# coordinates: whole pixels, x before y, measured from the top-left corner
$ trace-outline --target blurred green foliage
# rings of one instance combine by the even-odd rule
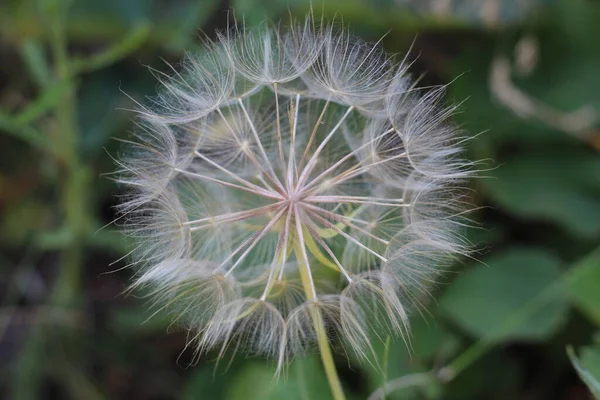
[[[593,0],[333,0],[312,4],[315,13],[346,22],[356,34],[373,42],[389,31],[382,42],[392,52],[404,54],[414,40],[412,73],[425,85],[448,84],[448,101],[465,101],[455,119],[472,139],[466,142],[471,159],[489,160],[481,178],[473,182],[474,228],[468,228],[467,236],[480,250],[475,260],[461,260],[432,297],[421,299],[431,315],[414,315],[410,342],[390,338],[376,341],[378,360],[362,364],[340,357],[338,364],[349,399],[362,399],[385,385],[388,399],[584,399],[598,393],[600,360],[596,333],[600,330],[600,204],[600,2]],[[201,51],[202,35],[212,36],[215,29],[225,29],[232,14],[250,24],[308,13],[311,4],[303,0],[127,0],[4,0],[0,2],[0,238],[0,396],[17,399],[56,398],[223,399],[329,399],[329,391],[317,357],[296,360],[280,381],[273,380],[273,367],[260,359],[213,360],[213,355],[199,357],[185,346],[186,334],[171,326],[166,315],[152,316],[143,299],[124,293],[131,271],[121,269],[128,245],[111,223],[119,189],[104,175],[115,169],[110,155],[119,155],[119,143],[110,138],[126,138],[132,127],[130,109],[155,92],[156,82],[145,66],[167,71],[161,58],[175,64],[186,51]]]
[[[597,337],[594,345],[589,347],[584,348],[580,360],[575,354],[572,348],[568,348],[568,353],[571,360],[581,378],[588,386],[593,394],[596,398],[600,397],[600,337]]]

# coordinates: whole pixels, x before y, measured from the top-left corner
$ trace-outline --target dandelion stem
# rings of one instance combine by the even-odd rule
[[[317,301],[317,296],[316,291],[312,277],[312,274],[308,260],[308,256],[306,252],[306,248],[302,226],[302,225],[297,206],[294,206],[295,222],[297,233],[296,255],[301,266],[300,270],[301,278],[307,292],[307,299],[310,301]]]
[[[339,378],[335,365],[331,349],[320,311],[315,309],[312,316],[318,345],[320,352],[321,358],[334,400],[345,400],[345,396]]]
[[[345,397],[336,367],[321,313],[322,312],[315,306],[310,308],[310,312],[322,362],[334,400],[345,400]],[[300,266],[300,274],[306,297],[309,302],[316,302],[317,299],[314,290],[314,285],[310,273],[310,267],[308,264],[304,242],[297,212],[296,213],[296,223],[298,230],[298,239],[295,244],[295,251],[297,255]]]

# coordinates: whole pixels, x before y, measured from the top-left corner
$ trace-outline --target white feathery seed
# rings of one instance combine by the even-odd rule
[[[132,288],[146,288],[159,308],[171,312],[175,320],[186,328],[199,353],[216,348],[221,355],[232,349],[272,357],[281,368],[289,358],[315,346],[314,311],[318,311],[334,346],[369,358],[372,338],[393,330],[406,338],[409,334],[409,314],[421,305],[433,284],[452,258],[470,250],[460,234],[459,211],[465,207],[459,190],[474,165],[463,159],[460,138],[448,119],[456,109],[440,106],[443,89],[416,90],[404,62],[398,66],[380,46],[352,37],[348,31],[310,18],[285,28],[264,24],[255,29],[237,28],[220,35],[203,56],[186,55],[182,69],[168,76],[155,72],[164,87],[151,106],[139,108],[138,131],[119,161],[119,180],[131,189],[120,205],[128,234],[138,243],[132,254],[136,275]]]

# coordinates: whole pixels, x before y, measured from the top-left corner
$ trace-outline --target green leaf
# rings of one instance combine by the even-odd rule
[[[582,237],[593,237],[600,234],[600,161],[596,154],[579,147],[573,147],[560,150],[550,150],[520,155],[510,159],[490,173],[493,179],[485,179],[481,184],[495,203],[515,215],[526,219],[551,221]]]
[[[194,44],[194,40],[198,33],[198,29],[202,27],[217,7],[218,3],[212,0],[195,0],[185,3],[174,3],[171,17],[176,23],[173,30],[171,30],[169,39],[167,40],[169,48],[176,51],[189,50]]]
[[[497,350],[482,358],[477,364],[457,376],[444,386],[445,390],[443,400],[454,400],[477,399],[495,400],[518,399],[523,383],[524,367],[517,358],[500,349]]]
[[[579,359],[574,350],[570,345],[567,349],[567,352],[572,363],[582,380],[588,387],[595,398],[600,400],[600,335],[597,335],[594,346],[585,347],[581,352]]]
[[[214,400],[223,399],[224,388],[229,384],[226,378],[228,375],[219,374],[215,374],[214,370],[214,366],[208,365],[204,365],[202,366],[197,366],[186,381],[186,383],[182,391],[182,400],[188,400],[209,399]]]
[[[501,322],[507,320],[515,311],[519,310],[560,277],[560,261],[551,254],[540,250],[520,248],[514,248],[488,259],[485,266],[478,266],[466,272],[457,278],[446,291],[440,301],[440,309],[451,319],[469,333],[476,337],[493,335],[487,339],[495,341],[505,339],[543,340],[553,334],[564,321],[567,308],[565,296],[559,295],[550,300],[544,307],[533,313],[531,317],[522,323],[507,330],[492,332]]]
[[[71,15],[77,18],[85,16],[93,16],[99,19],[110,21],[122,21],[130,24],[150,17],[152,13],[152,9],[158,1],[154,0],[131,0],[127,1],[115,0],[107,0],[100,2],[92,0],[77,0],[73,5],[71,11]]]
[[[154,310],[150,310],[143,304],[138,304],[131,306],[125,306],[113,309],[110,315],[109,324],[113,332],[124,334],[148,334],[158,332],[166,332],[172,321],[172,317],[166,312],[160,312],[156,313]]]
[[[458,339],[441,325],[439,319],[428,320],[420,316],[415,316],[411,321],[411,339],[410,341],[412,354],[406,353],[410,357],[412,364],[416,361],[428,361],[437,357],[448,358],[458,349],[459,345]],[[396,346],[402,345],[397,341]]]
[[[512,88],[503,83],[502,87],[507,91],[518,90],[534,100],[555,110],[552,115],[562,115],[580,110],[584,107],[595,110],[597,124],[600,107],[600,99],[595,89],[600,83],[600,59],[596,38],[600,30],[595,22],[600,14],[600,7],[597,2],[582,0],[560,0],[558,5],[539,14],[535,21],[522,33],[508,32],[504,35],[484,36],[462,48],[447,72],[447,79],[459,78],[449,86],[450,97],[459,100],[468,98],[463,107],[464,112],[456,117],[464,128],[473,133],[487,132],[471,143],[474,147],[488,147],[489,154],[483,155],[498,161],[497,155],[503,149],[497,145],[508,145],[513,152],[518,142],[518,150],[530,145],[535,149],[549,144],[576,143],[577,139],[560,130],[553,121],[536,113],[536,117],[523,118],[510,108],[518,103],[503,104],[495,99],[490,90],[491,66],[495,57],[506,57],[514,64],[513,55],[518,41],[526,36],[537,44],[534,51],[538,58],[531,73],[522,76],[515,71],[511,74]],[[593,132],[580,132],[583,136]]]
[[[276,17],[284,12],[290,5],[284,0],[275,0],[268,3],[258,0],[233,0],[233,8],[237,16],[244,19],[249,25],[259,24],[266,19],[278,19]]]
[[[389,347],[378,338],[373,338],[372,343],[378,359],[370,363],[361,363],[362,370],[367,379],[369,390],[373,392],[381,388],[384,382],[388,382],[418,372],[426,372],[431,364],[432,360],[449,359],[459,348],[460,343],[454,335],[444,328],[437,318],[425,318],[420,315],[415,315],[411,320],[411,331],[410,338],[407,338],[408,344],[399,338],[389,341]],[[433,381],[427,385],[415,387],[405,390],[395,391],[386,395],[386,400],[391,400],[413,398],[407,396],[423,393],[435,394],[439,388],[437,382]]]
[[[432,16],[440,20],[454,20],[467,22],[474,25],[493,27],[514,23],[521,20],[538,5],[550,2],[553,0],[536,0],[523,2],[519,1],[503,0],[495,1],[496,7],[492,9],[484,1],[478,0],[447,0],[442,2],[422,0],[421,1],[407,0],[396,0],[396,4],[407,8],[412,11],[424,16]]]
[[[600,252],[596,252],[596,257],[586,258],[585,263],[569,283],[567,291],[571,299],[576,307],[598,326],[600,326],[600,290],[598,289],[600,282]]]
[[[286,377],[275,380],[275,369],[259,362],[247,362],[230,383],[231,387],[226,396],[226,400],[244,400],[248,399],[277,400],[281,399],[292,400],[331,400],[330,390],[324,373],[317,356],[295,360],[286,373]]]
[[[104,70],[90,75],[82,84],[79,90],[79,100],[77,114],[78,127],[80,132],[80,137],[79,150],[87,157],[93,158],[99,155],[109,139],[117,130],[118,124],[126,113],[115,110],[120,104],[118,100],[122,100],[124,96],[118,89],[118,84],[110,73],[110,71]]]

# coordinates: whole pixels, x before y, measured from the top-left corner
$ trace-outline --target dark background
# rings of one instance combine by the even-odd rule
[[[382,45],[401,58],[414,41],[412,73],[425,85],[448,84],[447,102],[464,102],[455,119],[474,140],[467,142],[469,158],[487,161],[488,170],[472,183],[472,217],[479,225],[466,233],[478,249],[475,260],[463,260],[444,278],[427,306],[430,314],[413,316],[412,351],[399,339],[377,345],[386,377],[370,366],[340,357],[338,364],[349,399],[364,399],[385,382],[432,369],[441,379],[388,395],[387,399],[545,399],[580,400],[592,398],[569,359],[566,348],[572,344],[581,370],[600,376],[600,320],[600,0],[333,0],[314,4],[315,14],[344,21],[357,36],[374,42],[387,32]],[[225,29],[229,10],[252,26],[265,18],[288,20],[288,12],[300,17],[309,11],[309,2],[277,0],[103,0],[0,0],[0,396],[12,399],[330,399],[329,391],[317,356],[296,360],[287,371],[287,379],[273,381],[273,366],[260,359],[237,358],[217,363],[213,354],[197,357],[192,349],[185,349],[186,335],[161,314],[147,320],[151,313],[140,293],[124,294],[131,276],[122,259],[130,248],[124,236],[111,223],[119,189],[106,174],[116,169],[110,156],[118,156],[120,145],[114,138],[128,138],[135,102],[155,93],[157,82],[146,66],[168,71],[163,59],[175,64],[187,52],[201,51],[200,31],[213,38],[215,29]]]

